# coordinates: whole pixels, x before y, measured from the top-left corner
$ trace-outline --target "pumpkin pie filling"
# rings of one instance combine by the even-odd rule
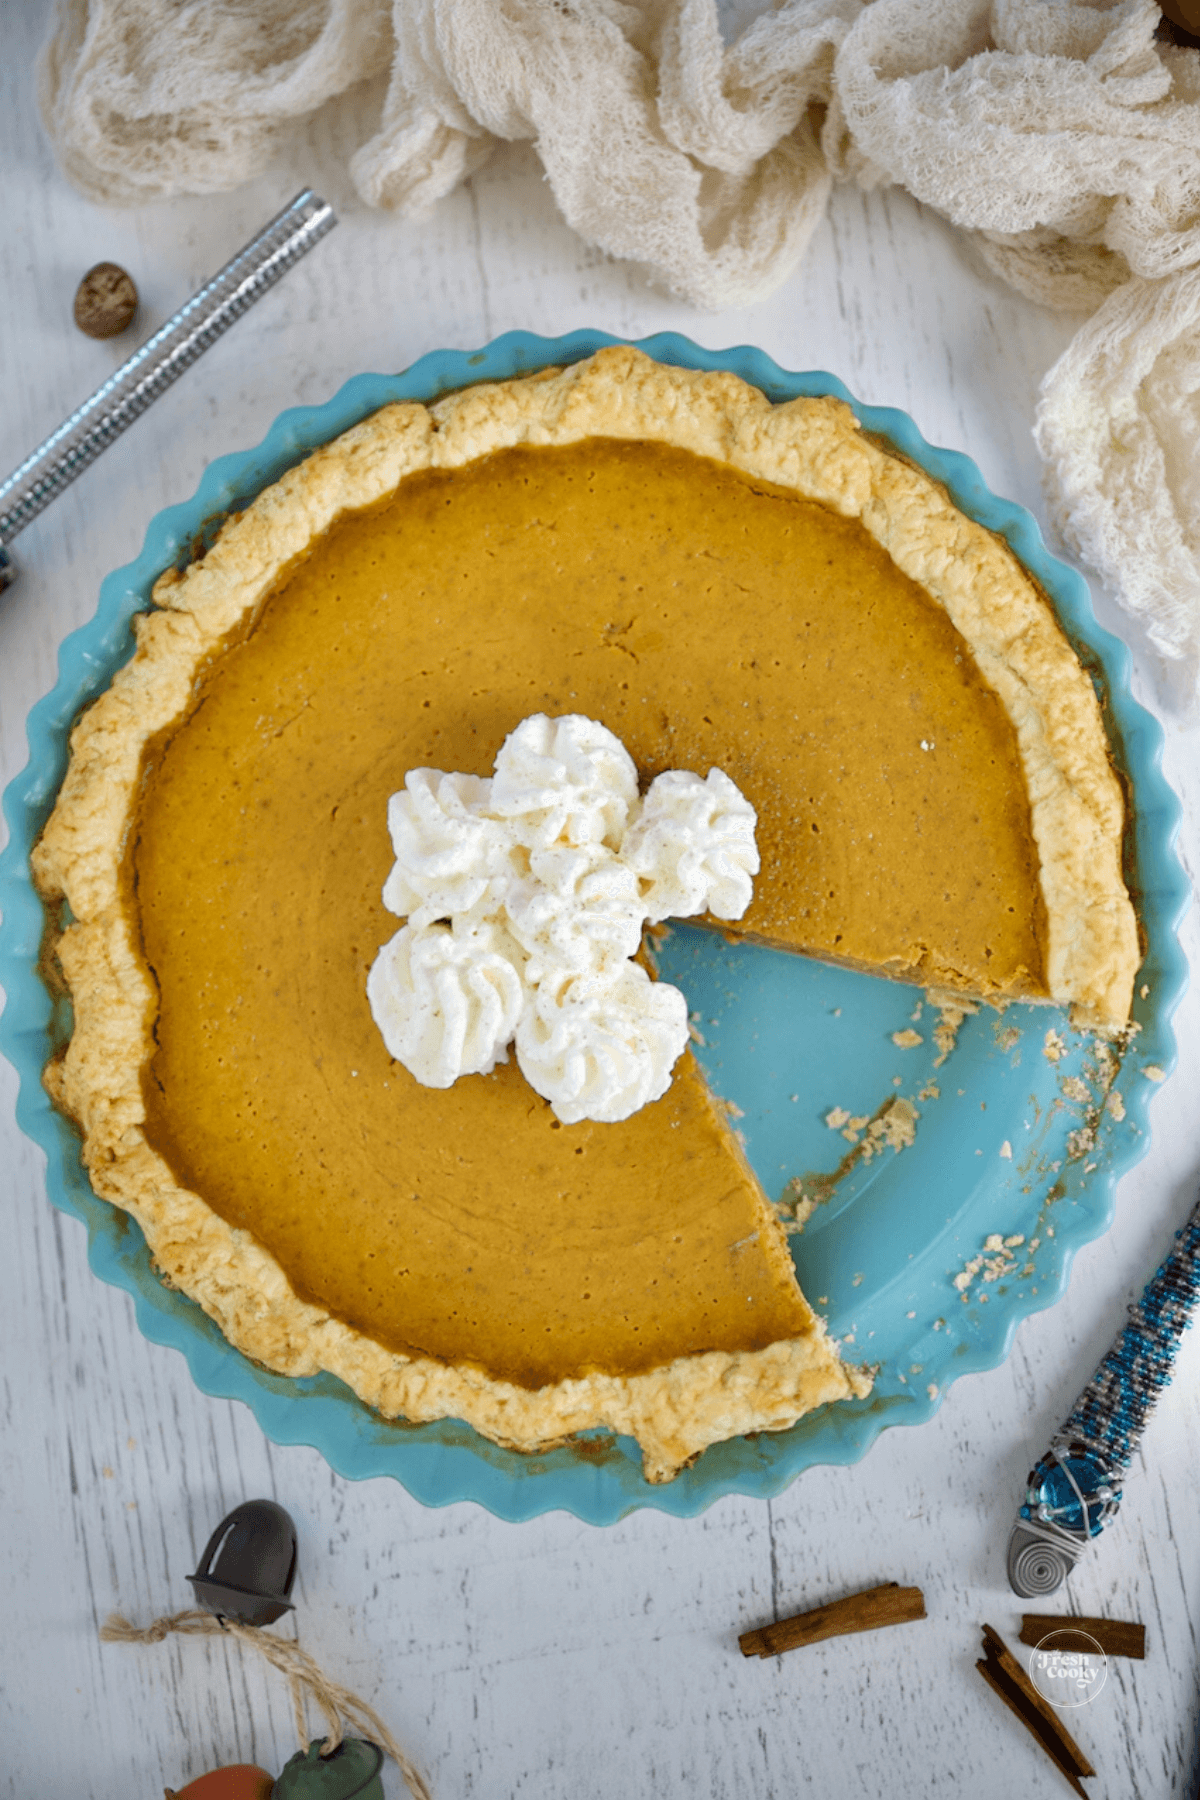
[[[269,600],[252,631],[209,668],[190,719],[161,749],[139,813],[134,863],[143,945],[160,992],[156,1051],[145,1078],[146,1135],[180,1180],[276,1256],[299,1293],[392,1349],[475,1362],[492,1375],[533,1387],[592,1369],[625,1374],[717,1347],[750,1351],[803,1330],[809,1320],[785,1250],[761,1254],[776,1232],[690,1060],[662,1099],[621,1124],[561,1126],[512,1064],[441,1091],[425,1088],[389,1057],[365,1001],[366,969],[394,926],[379,897],[390,863],[385,800],[418,765],[486,774],[505,735],[530,711],[586,713],[622,737],[646,781],[665,768],[723,766],[757,808],[762,871],[742,929],[783,945],[995,987],[1036,988],[1039,968],[1037,862],[1010,724],[945,615],[851,519],[671,446],[591,440],[564,449],[509,448],[458,471],[414,475],[386,505],[338,524]],[[679,1150],[663,1171],[657,1149],[670,1132]]]

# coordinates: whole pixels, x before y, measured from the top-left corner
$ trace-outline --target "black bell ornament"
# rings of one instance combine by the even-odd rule
[[[253,1626],[266,1626],[293,1608],[289,1597],[296,1573],[297,1541],[295,1525],[286,1510],[270,1500],[255,1500],[240,1504],[221,1522],[210,1539],[197,1572],[189,1578],[198,1604],[213,1614]]]

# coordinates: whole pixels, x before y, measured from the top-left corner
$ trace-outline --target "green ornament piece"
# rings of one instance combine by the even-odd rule
[[[325,1739],[312,1741],[306,1751],[298,1751],[285,1766],[271,1790],[271,1800],[385,1800],[380,1774],[385,1755],[377,1746],[359,1738],[345,1738],[336,1750],[325,1758],[320,1753]]]

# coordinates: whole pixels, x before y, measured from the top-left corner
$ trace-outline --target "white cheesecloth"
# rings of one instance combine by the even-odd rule
[[[351,0],[60,0],[40,68],[41,111],[68,178],[93,200],[118,202],[231,189],[267,165],[283,128],[367,76],[388,76],[382,116],[366,123],[349,169],[368,204],[420,217],[483,163],[498,140],[532,140],[564,218],[585,239],[701,307],[741,306],[772,292],[801,258],[835,180],[901,185],[964,231],[995,274],[1042,305],[1094,314],[1044,381],[1037,431],[1052,514],[1069,545],[1106,580],[1193,691],[1200,667],[1200,51],[1159,40],[1156,0],[785,0],[724,42],[716,0]]]

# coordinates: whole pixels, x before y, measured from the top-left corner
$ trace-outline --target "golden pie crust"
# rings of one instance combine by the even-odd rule
[[[930,478],[863,436],[847,406],[827,398],[774,405],[733,376],[666,368],[619,347],[563,372],[471,389],[434,405],[392,404],[306,460],[228,525],[203,559],[155,584],[156,612],[137,618],[138,652],[76,728],[61,797],[34,854],[35,877],[48,904],[66,899],[74,919],[57,946],[75,1006],[75,1031],[65,1056],[46,1076],[57,1102],[80,1124],[92,1185],[137,1218],[163,1276],[198,1300],[234,1345],[271,1368],[296,1376],[329,1369],[386,1417],[464,1419],[498,1443],[534,1450],[600,1424],[638,1438],[650,1480],[666,1480],[705,1446],[750,1430],[786,1428],[817,1405],[867,1391],[867,1377],[842,1364],[791,1280],[793,1334],[754,1348],[712,1349],[613,1374],[587,1367],[537,1385],[499,1377],[479,1364],[385,1344],[298,1293],[279,1262],[248,1230],[228,1221],[180,1181],[148,1139],[144,1080],[154,1058],[160,998],[141,941],[129,850],[149,761],[194,707],[201,680],[230,644],[244,641],[269,601],[342,516],[381,506],[409,476],[464,468],[513,448],[562,448],[596,439],[671,446],[809,500],[862,527],[898,568],[946,613],[1011,727],[1027,794],[1040,897],[1043,964],[982,997],[1051,998],[1102,1029],[1125,1024],[1139,955],[1136,919],[1120,873],[1125,812],[1094,691],[1044,597],[1002,541],[963,516]],[[787,1261],[786,1244],[765,1199],[748,1196],[764,1264],[773,1280]],[[707,1100],[689,1057],[677,1075],[675,1100],[698,1131]],[[879,965],[920,979],[947,972],[904,962]]]

